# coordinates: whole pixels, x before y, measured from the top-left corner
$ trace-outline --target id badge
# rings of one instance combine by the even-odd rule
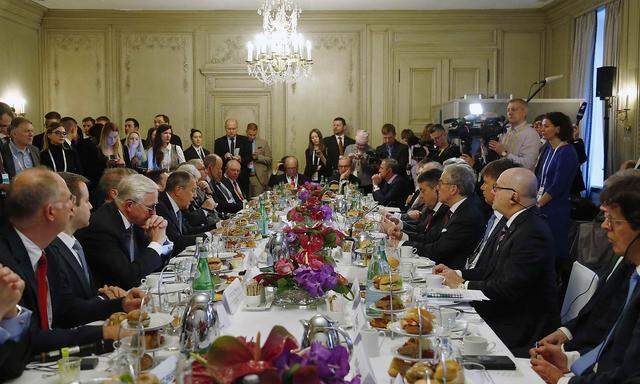
[[[539,201],[544,194],[544,188],[542,187],[540,187],[537,194],[537,201]]]

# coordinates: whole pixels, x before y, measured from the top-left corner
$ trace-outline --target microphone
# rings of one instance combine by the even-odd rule
[[[86,344],[77,346],[67,347],[69,355],[73,355],[88,356],[92,354],[101,354],[113,351],[113,347],[105,343],[103,339],[94,343]],[[35,355],[32,359],[33,362],[45,363],[59,360],[62,356],[62,350],[54,350],[49,352],[45,352]]]
[[[579,108],[576,118],[576,125],[579,125],[580,121],[583,119],[585,112],[587,108],[587,102],[583,102]]]
[[[558,80],[563,78],[565,76],[563,75],[555,75],[553,76],[545,77],[544,79],[536,82],[533,84],[540,84],[545,85],[548,83],[550,83]]]

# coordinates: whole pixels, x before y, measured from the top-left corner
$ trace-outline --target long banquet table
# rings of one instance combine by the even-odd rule
[[[265,337],[274,325],[282,325],[296,337],[301,337],[303,333],[303,326],[300,320],[309,320],[314,314],[323,312],[322,307],[316,310],[304,309],[285,309],[273,306],[269,310],[259,312],[247,311],[241,307],[235,314],[229,315],[229,324],[221,330],[222,334],[251,337],[260,332]],[[462,305],[457,307],[463,312],[463,319],[469,323],[468,332],[482,336],[491,342],[495,342],[497,346],[488,354],[509,356],[516,364],[517,369],[513,371],[488,371],[491,379],[495,384],[516,384],[520,383],[533,384],[543,382],[531,368],[528,359],[516,359],[486,323],[475,313],[470,305]],[[387,335],[382,345],[379,356],[368,359],[377,383],[392,383],[401,382],[392,380],[386,372],[393,357],[392,348],[401,345],[403,338],[397,337],[393,339]],[[56,383],[59,377],[51,372],[45,373],[31,369],[26,369],[22,376],[9,382],[16,384],[39,383]],[[95,370],[81,371],[80,381],[109,376],[109,355],[101,355],[99,359],[99,363]],[[348,265],[346,261],[338,260],[338,271],[351,280],[356,277],[362,279],[366,270]],[[256,254],[263,254],[264,245],[263,241],[255,251]],[[350,333],[355,336],[356,329],[349,329]],[[167,356],[170,352],[160,353],[160,357]],[[360,310],[364,310],[364,305],[360,305]],[[456,340],[458,347],[462,341]],[[472,384],[482,384],[474,380]],[[421,273],[430,273],[429,269]],[[245,262],[244,269],[249,266]],[[252,258],[246,258],[247,263]]]

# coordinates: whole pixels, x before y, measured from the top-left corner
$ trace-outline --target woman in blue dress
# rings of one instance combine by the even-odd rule
[[[568,266],[569,248],[568,236],[570,221],[570,213],[571,209],[569,197],[574,178],[578,168],[578,158],[574,146],[570,145],[573,131],[570,117],[560,112],[551,112],[546,114],[543,120],[542,134],[547,143],[542,147],[536,170],[536,175],[538,179],[538,192],[537,199],[541,212],[547,216],[547,220],[554,238],[554,248],[556,252],[556,263],[560,268],[560,274],[567,274],[564,270]]]

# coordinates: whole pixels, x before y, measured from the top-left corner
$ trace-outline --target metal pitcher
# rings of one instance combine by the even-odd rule
[[[281,259],[289,259],[289,251],[287,242],[283,231],[278,231],[270,238],[267,244],[268,259],[268,263],[275,267],[276,263]]]
[[[309,320],[300,320],[304,327],[304,331],[301,343],[303,348],[306,348],[310,346],[312,342],[317,341],[332,349],[336,346],[341,344],[341,336],[349,351],[350,355],[352,354],[353,346],[352,340],[346,331],[339,327],[337,323],[332,321],[327,317],[321,314],[316,314]]]
[[[208,348],[219,335],[218,323],[219,319],[212,299],[208,293],[204,292],[199,292],[193,294],[188,305],[185,310],[182,321],[182,331],[180,339],[180,344],[182,352],[200,351]]]

